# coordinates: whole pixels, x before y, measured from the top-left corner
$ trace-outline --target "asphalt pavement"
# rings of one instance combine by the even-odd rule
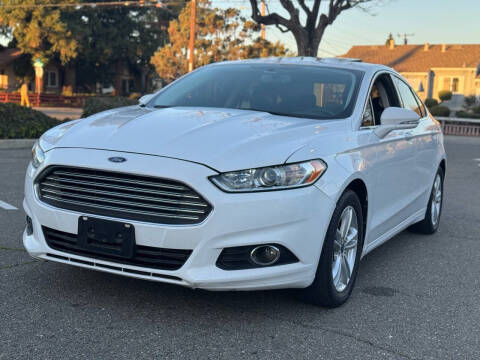
[[[358,281],[350,301],[340,308],[328,310],[299,302],[289,290],[252,292],[210,292],[139,280],[31,259],[23,249],[21,237],[24,226],[24,214],[22,208],[24,172],[30,157],[29,149],[0,149],[0,359],[301,359],[480,359],[480,138],[446,137],[448,159],[444,209],[439,232],[432,236],[418,235],[405,231],[367,255],[361,263]]]

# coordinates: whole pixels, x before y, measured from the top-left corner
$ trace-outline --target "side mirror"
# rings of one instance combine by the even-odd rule
[[[389,133],[394,130],[405,129],[411,129],[416,128],[419,122],[420,117],[415,111],[407,109],[396,107],[389,107],[383,111],[380,121],[381,125],[375,128],[374,132],[379,138],[383,138]]]
[[[139,98],[139,105],[145,105],[151,100],[154,95],[155,94],[146,94]]]

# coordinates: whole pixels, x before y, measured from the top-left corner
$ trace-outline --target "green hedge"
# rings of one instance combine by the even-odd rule
[[[448,107],[440,105],[438,105],[429,109],[430,113],[434,116],[448,117],[450,114],[450,110]]]
[[[59,124],[59,121],[48,116],[38,111],[10,103],[0,103],[0,139],[31,138],[37,138],[50,128]]]
[[[451,100],[451,99],[453,95],[451,91],[447,90],[442,90],[438,92],[438,96],[439,98],[442,102]]]
[[[427,98],[424,102],[424,103],[429,109],[435,106],[438,106],[439,104],[437,100],[432,98]]]
[[[456,112],[455,116],[459,118],[465,118],[476,119],[480,119],[480,114],[472,113],[465,111],[460,111]]]
[[[90,97],[86,99],[85,104],[83,108],[83,112],[82,117],[86,117],[105,110],[126,106],[134,105],[138,104],[138,100],[123,97],[109,96],[108,97],[104,96],[105,97]]]

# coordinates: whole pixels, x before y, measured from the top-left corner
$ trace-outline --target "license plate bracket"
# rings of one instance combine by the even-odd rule
[[[113,256],[121,258],[132,258],[134,254],[135,242],[135,230],[132,224],[84,216],[80,216],[78,223],[78,245],[83,249],[96,254]]]

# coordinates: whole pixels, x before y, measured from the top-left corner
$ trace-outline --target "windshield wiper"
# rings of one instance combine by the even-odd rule
[[[272,115],[282,116],[291,117],[305,118],[312,119],[326,119],[323,117],[319,117],[314,115],[302,114],[297,114],[285,113],[267,110],[262,109],[246,108],[240,108],[240,110],[246,110],[262,112],[268,113]]]
[[[152,107],[157,108],[169,108],[174,106],[171,105],[155,105]]]
[[[281,116],[288,116],[292,117],[296,115],[284,113],[267,110],[263,109],[247,108],[240,108],[240,110],[245,110],[261,112],[269,113],[269,114]]]

